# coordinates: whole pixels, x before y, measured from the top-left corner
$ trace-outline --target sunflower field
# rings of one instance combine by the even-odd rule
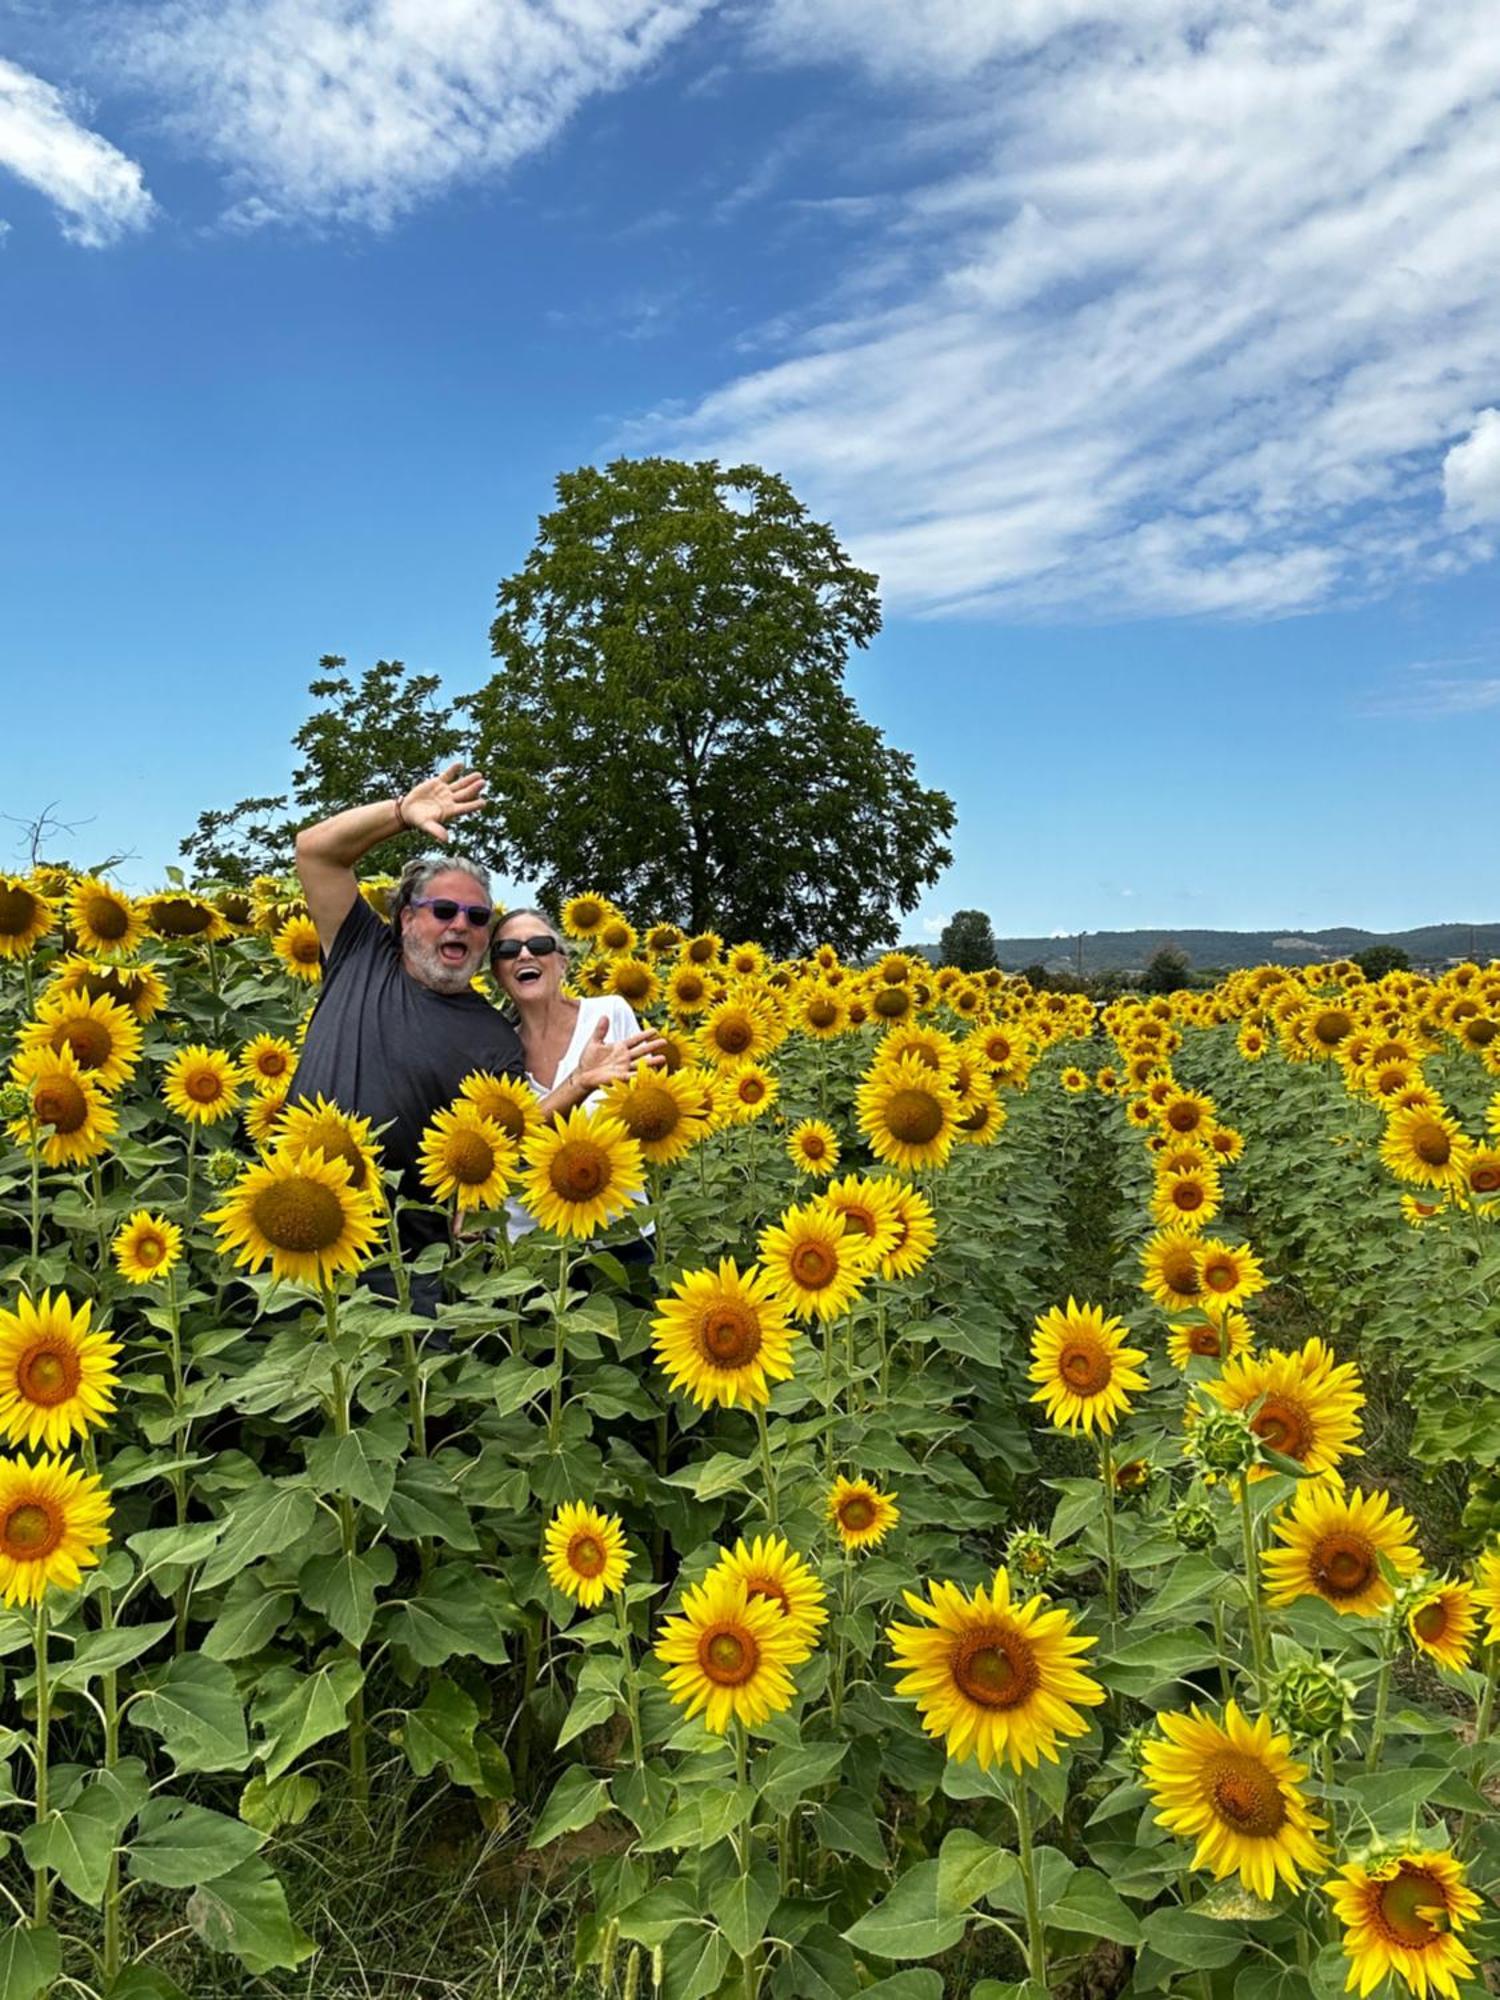
[[[400,1196],[369,1125],[337,1106],[287,1102],[320,963],[294,882],[133,898],[104,880],[47,868],[0,882],[0,1997],[586,2000],[1105,2000],[1134,1994],[1272,2000],[1499,1991],[1500,1278],[1500,966],[1368,980],[1349,962],[1233,973],[1215,989],[1107,1004],[893,953],[864,968],[635,923],[594,894],[567,904],[574,991],[622,996],[663,1034],[667,1059],[550,1126],[524,1085],[476,1072],[428,1127],[421,1174],[450,1230],[410,1270],[394,1250]],[[441,1282],[437,1318],[412,1310],[414,1274]],[[507,1197],[538,1225],[511,1238]]]

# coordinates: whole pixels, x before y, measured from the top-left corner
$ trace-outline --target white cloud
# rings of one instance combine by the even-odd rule
[[[448,186],[503,169],[547,143],[586,97],[630,81],[697,17],[709,0],[226,0],[169,0],[121,21],[117,59],[122,72],[160,94],[168,123],[190,147],[228,168],[241,193],[229,217],[241,229],[284,219],[343,220],[382,227]]]
[[[907,190],[847,239],[850,261],[825,305],[765,364],[637,434],[654,445],[768,462],[833,519],[906,610],[971,613],[1275,615],[1460,567],[1489,548],[1463,527],[1499,503],[1500,431],[1478,430],[1444,462],[1443,453],[1500,387],[1493,331],[1500,278],[1500,41],[1486,0],[1133,0],[1025,0],[986,9],[965,0],[771,0],[756,34],[760,53],[779,62],[860,65],[907,120]],[[893,159],[870,162],[888,192]]]
[[[1410,662],[1398,683],[1370,699],[1363,712],[1376,718],[1435,719],[1481,713],[1500,706],[1500,673],[1496,672],[1496,657],[1493,647],[1449,657]]]
[[[1480,412],[1468,437],[1450,449],[1443,461],[1442,474],[1445,503],[1450,513],[1463,522],[1500,521],[1500,409],[1488,408]]]
[[[0,165],[37,190],[58,210],[64,236],[85,247],[103,247],[148,224],[155,208],[139,166],[101,136],[76,119],[65,95],[51,84],[0,57]]]

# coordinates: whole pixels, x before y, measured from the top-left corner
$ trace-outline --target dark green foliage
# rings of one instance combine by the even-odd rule
[[[851,647],[865,647],[881,626],[875,577],[851,564],[829,527],[811,519],[783,480],[758,468],[649,459],[566,473],[523,570],[502,582],[491,642],[501,669],[471,701],[477,761],[489,778],[512,872],[537,874],[544,899],[592,888],[649,917],[761,940],[778,954],[827,940],[848,956],[896,938],[893,910],[909,910],[952,857],[944,842],[955,821],[951,800],[918,784],[912,760],[861,718],[842,682]]]
[[[1411,961],[1408,953],[1398,946],[1387,944],[1377,944],[1355,955],[1354,960],[1369,980],[1377,980],[1393,970],[1409,970]]]
[[[1140,981],[1139,987],[1142,992],[1167,994],[1187,988],[1192,984],[1188,961],[1184,953],[1169,946],[1165,946],[1153,956]]]
[[[969,974],[984,970],[996,964],[996,946],[990,919],[986,912],[975,910],[956,911],[943,929],[938,948],[939,963],[954,965]]]

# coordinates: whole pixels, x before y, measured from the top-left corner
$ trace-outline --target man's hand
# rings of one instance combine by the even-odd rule
[[[399,816],[406,825],[446,844],[450,839],[448,822],[483,807],[485,782],[480,773],[466,772],[460,760],[438,775],[423,781],[406,792],[399,802]]]
[[[660,1067],[664,1060],[664,1042],[653,1030],[644,1030],[614,1043],[607,1040],[609,1025],[608,1020],[601,1018],[571,1079],[588,1093],[630,1077],[637,1063],[644,1062],[651,1068]]]

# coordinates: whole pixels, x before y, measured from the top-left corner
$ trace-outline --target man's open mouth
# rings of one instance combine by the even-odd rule
[[[468,946],[461,940],[442,940],[438,947],[439,955],[445,963],[452,965],[462,965],[469,956]]]

